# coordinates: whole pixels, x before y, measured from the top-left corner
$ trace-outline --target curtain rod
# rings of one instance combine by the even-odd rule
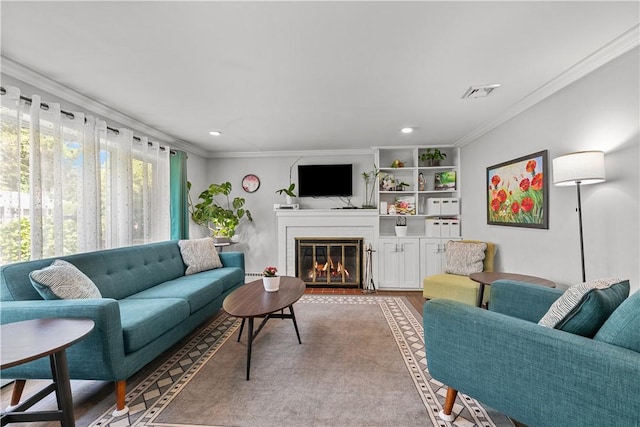
[[[74,120],[75,116],[74,113],[61,109],[60,112],[69,118]],[[32,99],[24,96],[20,94],[20,99],[25,101],[25,102],[30,104],[32,103]],[[107,130],[114,132],[115,134],[119,134],[120,132],[118,129],[107,126]],[[49,106],[47,103],[41,102],[40,107],[45,110],[49,110]],[[6,89],[0,85],[0,95],[6,95]],[[133,135],[133,139],[140,142],[142,138]],[[164,150],[167,148],[163,146],[159,146],[160,150]],[[175,155],[177,153],[173,150],[170,150],[170,153]],[[153,145],[152,142],[148,142],[149,146]],[[86,123],[86,117],[85,120]]]

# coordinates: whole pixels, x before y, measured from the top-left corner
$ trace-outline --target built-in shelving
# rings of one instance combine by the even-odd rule
[[[442,271],[444,260],[444,248],[447,240],[460,239],[460,199],[459,195],[460,175],[458,166],[459,162],[459,149],[451,146],[407,146],[403,147],[375,147],[375,162],[379,166],[380,176],[377,197],[379,209],[378,226],[379,285],[381,289],[421,289],[422,278]],[[437,166],[428,166],[418,159],[429,148],[439,148],[447,157]],[[450,188],[436,189],[436,174],[455,174],[455,180]],[[406,236],[397,236],[395,228],[398,218],[402,218],[406,223]],[[398,212],[395,203],[403,198],[408,203],[413,203],[408,212]],[[391,180],[396,185],[402,182],[408,184],[402,191],[392,187]],[[395,160],[404,163],[402,167],[391,167]],[[393,205],[391,214],[387,209]]]

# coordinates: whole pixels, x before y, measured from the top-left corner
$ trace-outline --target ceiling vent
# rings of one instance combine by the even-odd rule
[[[476,98],[481,98],[489,96],[494,90],[501,86],[500,84],[493,84],[491,85],[477,86],[473,86],[469,87],[467,91],[462,95],[461,99]]]

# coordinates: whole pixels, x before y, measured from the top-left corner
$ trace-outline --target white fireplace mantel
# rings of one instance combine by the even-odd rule
[[[278,243],[278,270],[284,274],[291,276],[295,276],[295,238],[300,237],[361,237],[364,241],[364,246],[372,245],[373,249],[377,247],[378,225],[378,210],[346,209],[304,209],[302,210],[276,210]]]

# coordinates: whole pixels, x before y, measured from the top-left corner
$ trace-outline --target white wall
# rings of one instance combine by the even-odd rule
[[[298,155],[209,159],[204,163],[195,156],[189,156],[188,177],[192,184],[192,197],[195,197],[212,182],[219,183],[229,181],[233,186],[231,197],[241,196],[246,199],[245,207],[251,211],[254,221],[250,222],[243,220],[235,233],[240,235],[240,242],[228,250],[236,250],[245,252],[246,272],[261,272],[266,265],[277,265],[277,240],[276,219],[273,204],[285,204],[285,196],[274,193],[279,189],[289,186],[289,168],[301,155],[303,156],[293,168],[292,181],[297,184],[297,164],[328,164],[349,163],[353,164],[353,189],[354,195],[350,203],[359,207],[363,204],[364,183],[360,173],[373,169],[374,154],[344,151],[348,154],[334,155],[302,152]],[[301,208],[340,208],[348,205],[347,198],[297,198]],[[256,174],[261,182],[259,189],[253,193],[243,192],[241,184],[242,178],[248,174]],[[190,231],[192,239],[206,234],[206,230],[193,224]]]
[[[551,159],[570,152],[586,150],[605,150],[606,183],[582,187],[582,202],[586,273],[587,280],[613,276],[631,280],[632,293],[640,288],[639,261],[639,214],[640,182],[638,165],[640,160],[639,109],[639,49],[636,48],[550,97],[461,149],[462,181],[461,185],[463,237],[497,242],[498,247],[497,266],[499,270],[541,276],[565,285],[581,282],[576,188],[572,187],[555,187],[552,183]],[[486,225],[486,167],[541,150],[549,150],[549,230]]]

